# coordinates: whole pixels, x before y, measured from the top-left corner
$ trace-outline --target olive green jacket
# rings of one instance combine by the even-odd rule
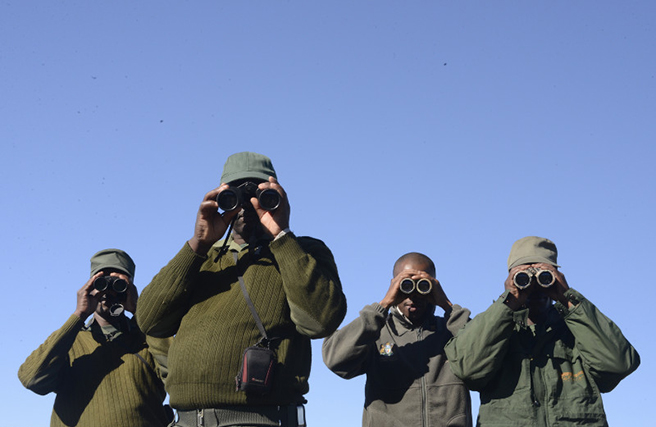
[[[451,372],[443,350],[445,344],[469,319],[470,311],[455,304],[446,317],[428,316],[422,326],[416,328],[394,307],[389,312],[378,303],[363,307],[359,317],[324,340],[322,351],[324,362],[336,374],[347,379],[366,373],[365,400],[362,425],[368,427],[470,427],[472,422],[470,394],[462,381]]]
[[[578,292],[570,288],[564,295],[575,305],[570,309],[557,302],[543,324],[531,326],[527,323],[528,309],[513,311],[504,303],[508,290],[487,310],[477,316],[447,344],[445,351],[454,373],[465,381],[469,388],[480,392],[481,405],[479,411],[478,426],[569,426],[573,425],[608,426],[600,393],[611,391],[621,380],[636,369],[640,362],[639,355],[622,334],[619,328]]]

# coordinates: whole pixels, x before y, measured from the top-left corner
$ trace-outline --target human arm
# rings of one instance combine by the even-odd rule
[[[386,321],[388,310],[377,302],[363,308],[360,312],[360,316],[325,339],[322,346],[322,354],[324,362],[328,368],[342,378],[349,379],[362,374],[366,372],[368,363],[375,348],[375,344]]]
[[[309,237],[296,237],[293,233],[289,232],[269,243],[270,249],[275,258],[278,265],[290,310],[291,318],[295,325],[298,332],[311,338],[322,338],[336,330],[346,314],[346,299],[343,293],[336,266],[332,254],[323,242]]]
[[[161,380],[165,382],[168,375],[168,352],[174,338],[174,337],[157,338],[146,334],[146,341],[148,345],[148,349],[156,362],[158,374]]]
[[[64,371],[69,365],[69,358],[68,354],[75,340],[85,321],[96,309],[98,305],[100,294],[93,286],[93,281],[104,274],[101,270],[91,277],[76,293],[76,306],[73,313],[61,328],[51,334],[26,360],[19,369],[18,376],[24,386],[38,394],[44,395],[56,390]]]
[[[575,347],[581,355],[583,362],[596,382],[601,392],[610,392],[624,378],[637,369],[640,363],[640,358],[637,352],[624,336],[618,326],[597,309],[598,308],[574,289],[568,288],[564,295],[571,308],[566,308],[561,302],[555,303],[555,308],[563,317],[568,328],[575,338]]]
[[[504,303],[508,296],[508,290],[484,312],[479,314],[461,329],[455,331],[455,336],[451,338],[445,347],[445,353],[450,363],[451,368],[455,375],[462,379],[471,390],[479,390],[485,386],[501,367],[509,346],[509,341],[515,326],[515,318],[523,313],[516,313]]]
[[[57,390],[61,381],[65,378],[65,371],[70,365],[68,354],[85,321],[76,315],[71,315],[62,327],[50,335],[43,344],[33,351],[19,368],[18,377],[24,386],[37,394],[44,395]]]
[[[207,259],[193,251],[189,244],[185,243],[178,253],[153,279],[143,290],[137,306],[136,318],[140,329],[146,334],[156,337],[165,337],[172,336],[176,333],[182,318],[187,313],[189,296],[194,286],[202,265]]]

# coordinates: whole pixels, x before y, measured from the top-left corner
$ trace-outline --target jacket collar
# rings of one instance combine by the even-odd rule
[[[436,330],[437,324],[436,318],[433,313],[427,312],[422,325],[418,326],[413,325],[411,321],[404,315],[400,311],[396,306],[390,307],[389,315],[391,318],[396,333],[400,336],[406,333],[420,328],[433,331]]]

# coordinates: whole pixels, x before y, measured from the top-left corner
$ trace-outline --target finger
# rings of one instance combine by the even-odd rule
[[[206,194],[203,200],[203,201],[212,200],[216,201],[216,196],[222,191],[223,191],[229,187],[227,184],[223,183],[220,186],[212,190],[207,193]]]
[[[269,188],[273,189],[279,192],[281,195],[283,199],[288,198],[284,189],[279,183],[276,178],[272,177],[269,177],[269,182],[259,183],[261,184],[257,187],[261,189]]]
[[[201,204],[199,208],[199,211],[204,215],[211,215],[217,212],[219,208],[218,203],[215,199],[211,199],[209,200],[204,200]]]

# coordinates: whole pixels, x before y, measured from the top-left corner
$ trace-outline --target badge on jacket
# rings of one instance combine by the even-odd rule
[[[381,356],[386,356],[388,357],[393,355],[394,354],[393,349],[393,344],[392,344],[388,342],[384,344],[381,344],[379,352]]]

